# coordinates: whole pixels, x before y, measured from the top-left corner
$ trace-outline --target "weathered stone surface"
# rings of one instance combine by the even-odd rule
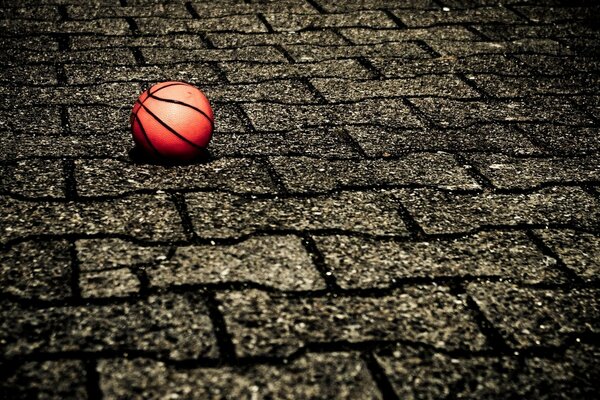
[[[167,258],[168,248],[165,246],[146,246],[138,245],[122,239],[81,239],[76,241],[76,247],[79,264],[82,273],[104,271],[114,269],[120,269],[130,267],[140,267],[158,262]]]
[[[203,90],[209,98],[216,100],[214,101],[241,102],[268,101],[294,104],[303,103],[314,103],[317,99],[305,84],[297,81],[287,80],[276,80],[278,81],[255,83],[257,84],[242,84],[236,85],[230,84],[218,86],[209,86],[203,87]]]
[[[269,62],[285,62],[287,61],[280,51],[270,46],[249,46],[235,49],[202,49],[196,50],[161,48],[142,48],[141,51],[147,63],[152,64],[173,64],[174,60],[178,62],[199,62],[222,61],[244,61]]]
[[[42,107],[12,107],[6,110],[0,110],[0,131],[12,133],[22,133],[46,135],[57,134],[62,132],[60,113],[59,109],[56,107],[40,106]],[[5,146],[2,146],[0,152],[4,153]]]
[[[541,95],[592,94],[597,93],[600,88],[600,76],[591,76],[587,74],[574,74],[572,73],[567,76],[555,77],[513,77],[485,75],[469,75],[468,78],[487,93],[493,96],[501,98],[521,97],[531,95]]]
[[[462,300],[441,287],[412,287],[380,297],[340,297],[290,298],[269,294],[255,290],[249,291],[225,293],[218,296],[225,319],[233,338],[237,354],[241,356],[267,354],[287,355],[311,343],[344,341],[351,342],[360,342],[372,340],[398,340],[422,342],[439,347],[474,349],[480,349],[485,346],[485,339],[466,310]]]
[[[379,192],[345,192],[328,196],[301,198],[291,198],[255,199],[224,193],[195,193],[186,195],[187,203],[198,236],[219,238],[238,237],[260,231],[303,230],[321,230],[328,229],[348,230],[378,235],[406,235],[407,233],[391,193],[384,191]]]
[[[16,99],[15,104],[24,106],[35,105],[67,105],[76,104],[87,105],[90,103],[112,105],[126,105],[129,107],[135,101],[140,90],[139,85],[134,83],[110,83],[84,87],[23,87],[19,88],[6,86],[0,87],[0,96]]]
[[[516,14],[505,8],[491,7],[481,7],[473,9],[461,10],[420,10],[416,11],[400,10],[395,12],[396,16],[409,27],[424,27],[436,25],[453,24],[464,22],[475,23],[514,23],[522,21]]]
[[[58,299],[63,299],[71,296],[72,264],[70,253],[70,244],[66,241],[55,241],[39,242],[27,241],[12,246],[0,254],[0,285],[2,292],[22,298],[47,300]]]
[[[101,388],[106,396],[112,398],[131,397],[132,392],[138,393],[134,398],[172,398],[192,396],[216,399],[243,398],[279,398],[380,399],[381,396],[363,361],[356,355],[349,353],[327,353],[323,354],[309,354],[282,366],[265,364],[249,367],[233,367],[178,369],[159,362],[147,359],[123,360],[102,360],[99,365],[101,380]]]
[[[385,42],[387,43],[364,45],[350,46],[329,46],[307,45],[286,45],[284,47],[297,62],[311,62],[354,57],[386,57],[406,59],[413,59],[426,58],[430,57],[428,52],[411,42]]]
[[[272,33],[259,33],[250,35],[235,33],[208,33],[207,38],[216,48],[231,48],[249,46],[272,45],[300,44],[317,45],[342,45],[346,43],[342,38],[334,32],[329,30],[320,30],[318,31],[286,32]]]
[[[129,131],[130,129],[129,119],[135,99],[132,98],[130,102],[123,107],[116,108],[112,106],[84,106],[80,105],[68,107],[67,112],[70,130],[74,135],[89,136],[104,136],[108,133],[117,133],[121,136],[126,137],[130,137]]]
[[[575,182],[583,184],[600,180],[600,159],[596,157],[578,158],[518,158],[499,155],[477,155],[470,158],[481,172],[498,188],[529,188],[554,183]]]
[[[28,202],[0,196],[0,206],[13,211],[0,221],[0,241],[5,241],[31,235],[82,233],[90,234],[107,233],[119,233],[152,240],[179,239],[183,238],[183,229],[180,224],[180,219],[173,203],[168,200],[165,195],[150,196],[146,195],[134,195],[121,199],[84,203]],[[143,205],[145,212],[141,213],[138,209]]]
[[[114,351],[121,352],[136,351],[160,354],[175,359],[184,359],[216,356],[215,340],[207,309],[200,297],[191,295],[178,295],[151,296],[145,300],[108,305],[51,307],[42,309],[29,309],[5,302],[0,305],[1,324],[0,337],[0,348],[5,355],[12,356],[42,352],[53,353],[71,351]],[[24,328],[29,332],[26,336],[22,334]]]
[[[522,288],[509,283],[497,283],[493,284],[470,284],[467,290],[491,323],[498,328],[503,337],[511,344],[518,347],[543,346],[560,346],[570,338],[586,332],[597,333],[600,329],[599,323],[600,319],[599,293],[598,289],[582,289],[560,290]]]
[[[5,165],[0,165],[0,184],[1,190],[13,194],[32,197],[50,197],[57,198],[64,197],[64,186],[63,167],[61,162],[56,160],[48,160],[32,159],[28,160],[17,161],[13,164]]]
[[[555,187],[526,194],[495,194],[491,193],[473,194],[451,194],[428,189],[402,190],[398,192],[398,197],[427,233],[439,233],[466,232],[487,226],[500,225],[513,225],[531,224],[535,225],[558,224],[568,224],[580,226],[597,227],[600,223],[600,214],[596,201],[581,189],[566,187]]]
[[[229,159],[223,158],[204,164],[196,164],[184,166],[168,166],[131,164],[116,160],[81,160],[76,163],[75,175],[78,183],[78,193],[83,196],[113,195],[142,190],[184,189],[189,190],[199,189],[228,190],[239,192],[262,193],[273,193],[277,191],[264,165],[257,161],[249,159]],[[111,182],[111,186],[105,186],[103,182]]]
[[[587,281],[595,281],[599,279],[600,275],[600,236],[571,230],[538,230],[537,232],[550,247],[570,269],[575,271],[580,277]]]
[[[17,365],[6,364],[6,373],[0,381],[0,395],[6,399],[30,399],[34,398],[47,399],[84,398],[88,395],[86,389],[86,375],[84,363],[78,360],[58,360],[56,361],[32,361]]]
[[[135,293],[139,291],[140,285],[138,278],[128,269],[115,269],[113,270],[98,271],[82,273],[79,280],[81,295],[84,298],[117,297],[127,296]]]
[[[178,247],[170,258],[147,270],[151,286],[162,286],[232,282],[251,282],[283,290],[310,290],[323,289],[325,286],[318,272],[313,265],[311,259],[299,238],[292,236],[257,236],[237,244],[222,246],[205,246],[195,245]]]
[[[383,11],[358,11],[358,12],[335,14],[292,14],[286,13],[268,14],[264,15],[266,19],[275,31],[289,31],[293,32],[305,29],[324,28],[336,28],[352,26],[368,26],[376,28],[392,28],[396,26],[394,22]]]
[[[357,44],[373,44],[394,41],[427,40],[472,40],[477,38],[475,34],[470,31],[463,26],[458,25],[454,26],[438,26],[425,29],[413,29],[393,30],[375,29],[371,27],[367,28],[343,28],[339,30],[342,35]],[[398,5],[402,3],[395,3]]]
[[[508,232],[483,232],[472,236],[453,240],[414,242],[379,241],[347,236],[316,236],[315,240],[338,283],[345,288],[385,287],[405,278],[424,277],[480,276],[505,278],[526,283],[559,282],[564,280],[562,274],[555,266],[556,261],[542,254],[524,234]]]
[[[600,128],[596,127],[577,127],[575,128],[567,126],[540,124],[521,124],[520,127],[539,143],[554,153],[563,154],[587,154],[600,150]]]
[[[573,54],[571,50],[556,40],[546,39],[524,39],[512,41],[450,41],[446,40],[436,41],[428,41],[428,44],[438,53],[445,56],[449,56],[462,57],[476,55],[503,54],[525,54],[532,53],[544,55],[568,55]]]
[[[434,186],[446,189],[476,189],[480,186],[460,167],[451,155],[445,154],[432,154],[420,153],[406,156],[400,159],[388,160],[322,160],[305,157],[271,157],[270,161],[288,189],[293,192],[325,191],[347,187],[360,186],[364,187],[380,185],[413,185]]]

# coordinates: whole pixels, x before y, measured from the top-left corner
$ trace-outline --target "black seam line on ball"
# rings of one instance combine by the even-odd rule
[[[151,96],[152,95],[158,92],[163,89],[174,86],[183,85],[189,85],[186,83],[180,82],[176,82],[164,86],[157,89],[153,92],[150,92],[150,89],[149,89],[143,93],[148,92],[148,96],[142,101],[139,100],[139,97],[134,104],[139,104],[141,105],[148,100]],[[137,113],[141,107],[133,114],[137,116]]]
[[[186,138],[182,135],[180,134],[171,127],[151,111],[150,110],[146,105],[142,104],[141,103],[141,107],[159,123],[173,134],[182,140],[189,144],[198,149],[204,150],[205,149],[201,146]]]
[[[205,117],[207,118],[211,125],[211,129],[214,129],[214,121],[202,110],[192,105],[178,100],[172,99],[168,99],[156,96],[153,93],[148,96],[159,101],[162,101],[168,103],[176,104],[188,107],[200,113]]]
[[[140,128],[148,144],[153,150],[158,157],[162,156],[152,143],[149,138],[146,131],[145,130],[141,121],[137,115],[137,112],[134,116],[134,117]]]

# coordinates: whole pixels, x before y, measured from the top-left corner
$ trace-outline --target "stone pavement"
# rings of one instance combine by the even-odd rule
[[[0,398],[246,398],[250,399],[543,398],[595,398],[600,372],[600,7],[594,0],[413,0],[154,1],[148,0],[17,0],[1,2],[0,137],[1,201],[0,240]],[[159,166],[130,157],[129,111],[140,90],[160,80],[186,80],[204,89],[214,106],[217,124],[209,161],[185,166]]]

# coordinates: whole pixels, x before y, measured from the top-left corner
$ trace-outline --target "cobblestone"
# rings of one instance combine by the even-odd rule
[[[19,161],[14,164],[0,166],[0,184],[4,191],[13,194],[31,197],[48,197],[57,198],[64,197],[64,189],[65,185],[63,173],[63,166],[59,161],[53,160],[49,161],[45,160],[32,159],[28,160]]]

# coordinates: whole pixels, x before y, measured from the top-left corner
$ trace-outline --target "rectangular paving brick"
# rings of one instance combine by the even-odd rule
[[[461,57],[477,55],[498,54],[508,54],[531,53],[543,55],[569,55],[573,53],[569,48],[555,40],[547,39],[523,39],[512,41],[448,41],[450,40],[435,41],[431,40],[427,42],[434,50],[443,55]]]
[[[576,75],[572,73],[567,76],[561,77],[503,77],[488,75],[470,75],[468,78],[487,93],[496,97],[521,97],[534,95],[547,95],[592,94],[597,93],[600,88],[600,76]]]
[[[152,5],[150,3],[144,6],[108,7],[92,7],[80,5],[70,5],[66,6],[66,11],[70,18],[76,20],[81,20],[103,18],[134,17],[153,17],[184,18],[191,18],[191,16],[183,4],[156,4]]]
[[[190,49],[202,49],[206,48],[206,43],[197,35],[193,34],[181,33],[182,34],[158,35],[146,35],[140,36],[136,35],[110,36],[101,36],[97,35],[91,36],[86,35],[76,36],[69,37],[69,49],[74,50],[107,49],[117,47],[150,47],[167,48]]]
[[[491,193],[473,194],[450,194],[429,189],[399,190],[398,195],[400,199],[425,232],[435,234],[465,232],[491,225],[511,225],[532,224],[536,225],[555,224],[567,224],[585,227],[598,227],[600,223],[600,212],[596,201],[580,188],[562,187],[555,187],[526,194],[495,194]]]
[[[29,20],[22,20],[18,21],[10,20],[0,20],[0,28],[5,34],[22,35],[26,33],[31,34],[45,34],[52,33],[79,34],[83,33],[88,34],[125,35],[130,33],[129,24],[123,19],[117,19],[105,18],[86,21],[62,21],[57,23],[53,22],[45,22]]]
[[[135,95],[131,100],[131,104],[117,108],[110,105],[103,106],[99,105],[88,106],[82,105],[71,106],[67,107],[67,116],[71,133],[78,135],[90,137],[94,135],[105,135],[108,133],[117,133],[124,136],[130,129],[129,119],[131,114],[131,109],[135,100]],[[137,90],[141,93],[141,88]]]
[[[518,158],[499,155],[474,155],[469,158],[486,177],[491,180],[492,184],[496,187],[504,189],[519,188],[530,188],[546,184],[561,183],[571,183],[576,182],[582,184],[600,181],[600,161],[599,157],[557,158]]]
[[[514,23],[523,22],[523,20],[513,12],[505,8],[495,7],[481,7],[477,8],[464,10],[451,10],[447,11],[441,10],[419,10],[415,11],[403,10],[394,11],[394,14],[405,24],[410,27],[424,27],[436,25],[441,25],[461,23],[503,23],[507,24]]]
[[[32,105],[65,105],[76,104],[89,105],[89,103],[103,103],[107,105],[116,105],[125,104],[128,106],[134,102],[140,91],[139,85],[135,83],[109,83],[83,87],[19,87],[21,88],[2,86],[0,88],[0,95],[19,100],[14,104],[27,106]]]
[[[116,195],[140,190],[195,189],[229,190],[240,192],[265,193],[273,193],[277,191],[264,165],[254,160],[234,158],[236,159],[219,159],[208,163],[167,167],[147,164],[143,165],[131,164],[116,160],[80,160],[76,161],[75,177],[78,184],[78,193],[83,196]],[[102,182],[111,182],[111,186],[106,186]]]
[[[567,99],[559,97],[531,97],[526,100],[505,100],[489,102],[449,100],[451,99],[420,98],[410,100],[435,123],[443,127],[463,127],[482,122],[539,122],[552,121],[557,124],[566,125],[581,125],[590,124],[591,120]]]
[[[391,185],[415,185],[434,186],[447,189],[476,189],[480,186],[460,167],[451,155],[445,154],[413,154],[400,159],[390,160],[332,160],[301,157],[272,157],[270,160],[286,187],[293,192],[325,191],[347,187],[360,186]]]
[[[258,32],[267,32],[267,28],[256,15],[232,15],[230,16],[224,16],[208,18],[203,18],[202,20],[159,18],[136,18],[135,20],[140,31],[144,34],[159,34],[163,35],[167,34],[212,31],[224,31],[245,32],[249,33]]]
[[[357,57],[387,57],[405,59],[414,59],[429,58],[430,54],[414,43],[408,42],[386,42],[388,43],[348,46],[329,46],[307,45],[285,45],[284,47],[297,62],[311,62],[338,59]]]
[[[175,359],[194,359],[200,357],[215,357],[217,351],[207,308],[200,297],[196,295],[170,295],[152,296],[146,299],[133,302],[91,306],[57,306],[41,309],[23,308],[15,304],[5,302],[0,305],[1,322],[0,347],[5,355],[12,356],[42,352],[49,353],[76,351],[116,351],[120,352],[137,351],[156,353]],[[24,328],[28,331],[28,335],[22,335]]]
[[[286,13],[266,14],[265,17],[268,22],[275,31],[299,31],[304,29],[325,28],[336,28],[352,26],[368,26],[374,28],[392,28],[397,26],[394,21],[382,11],[357,11],[357,12],[334,14],[292,14]]]
[[[350,126],[345,129],[369,156],[376,157],[384,157],[402,155],[412,151],[462,151],[469,152],[482,151],[503,152],[517,154],[533,154],[541,152],[540,148],[535,146],[527,136],[513,126],[504,124],[482,124],[464,128],[439,130],[433,129],[416,130],[412,129],[404,130],[381,127],[359,126]]]
[[[342,28],[338,31],[344,36],[356,44],[369,44],[384,43],[392,41],[429,40],[474,40],[478,37],[463,26],[441,26],[422,29],[386,30],[382,29],[364,28]]]
[[[458,239],[441,241],[407,242],[380,241],[348,236],[316,236],[315,240],[338,284],[344,288],[387,287],[404,278],[425,277],[456,277],[475,276],[498,277],[527,283],[560,282],[565,279],[555,266],[555,261],[544,255],[536,247],[524,234],[515,232],[483,232],[475,235]]]
[[[401,99],[371,99],[360,102],[347,104],[329,105],[288,105],[259,103],[255,104],[244,104],[243,107],[256,129],[263,131],[277,131],[298,129],[308,126],[331,125],[364,124],[370,124],[406,128],[422,127],[421,122]]]
[[[183,62],[200,62],[223,61],[254,61],[267,63],[268,62],[288,62],[280,51],[270,46],[249,46],[235,49],[204,49],[192,50],[161,48],[142,48],[141,51],[147,63],[152,64],[169,64]]]
[[[258,231],[269,230],[309,230],[340,229],[379,235],[406,235],[407,232],[390,193],[384,192],[346,192],[333,195],[310,198],[298,198],[250,199],[226,193],[195,193],[186,195],[188,208],[196,231],[200,237],[212,237],[217,238],[238,237]]]
[[[124,360],[126,359],[101,360],[98,367],[100,375],[100,386],[105,396],[112,398],[128,397],[133,391],[146,398],[172,398],[185,397],[191,394],[203,398],[288,398],[319,398],[338,399],[345,398],[368,399],[382,399],[381,395],[366,366],[357,354],[349,353],[337,353],[309,354],[283,365],[262,364],[242,367],[194,368],[179,369],[161,362],[147,359]]]
[[[600,308],[598,302],[600,298],[598,289],[585,289],[559,290],[522,288],[509,283],[472,284],[468,286],[467,291],[473,298],[486,317],[500,332],[505,339],[518,347],[543,346],[560,346],[571,337],[588,332],[597,334],[600,327]]]
[[[44,135],[52,135],[61,133],[62,131],[60,111],[58,107],[40,106],[42,107],[12,107],[9,109],[0,110],[0,131],[4,132],[4,136],[8,133],[12,134],[17,133],[22,133]],[[35,114],[35,118],[31,117]]]
[[[0,47],[6,50],[11,49],[29,50],[38,51],[58,51],[59,47],[56,38],[48,35],[37,35],[33,36],[2,37],[0,43]]]
[[[168,251],[168,246],[152,246],[135,244],[126,240],[113,238],[108,238],[104,239],[80,239],[75,242],[78,262],[81,273],[98,272],[117,269],[142,267],[157,262],[166,260]]]
[[[298,81],[286,80],[279,80],[275,81],[246,84],[230,84],[215,86],[206,86],[202,88],[208,98],[215,101],[242,102],[269,101],[294,104],[303,103],[315,103],[318,99],[309,89],[306,84]]]
[[[79,284],[81,297],[85,299],[90,298],[108,298],[125,297],[133,295],[139,292],[140,288],[140,282],[136,275],[129,269],[122,268],[102,271],[85,272],[80,274],[79,279]]]
[[[565,264],[569,268],[586,281],[596,281],[600,275],[600,237],[596,234],[592,234],[570,230],[537,230],[536,232],[543,240],[560,258]]]
[[[9,67],[3,67],[0,71],[0,83],[5,84],[34,85],[55,85],[59,82],[57,80],[56,67],[51,65],[19,65],[21,66]]]
[[[209,33],[206,35],[208,41],[218,48],[232,48],[248,46],[273,45],[287,45],[291,44],[310,45],[343,45],[347,43],[344,39],[332,30],[321,30],[317,31],[286,32],[270,33],[255,33],[251,34],[231,33]]]
[[[58,160],[48,160],[33,159],[19,161],[13,164],[5,165],[0,165],[0,184],[1,190],[5,192],[22,196],[35,197],[46,197],[59,198],[64,197],[64,193],[65,183],[63,173],[63,164]]]
[[[575,72],[587,73],[600,71],[600,60],[593,57],[565,57],[534,55],[518,55],[517,58],[528,65],[537,72],[541,74],[548,75],[550,74],[560,76],[569,75]]]
[[[311,81],[318,91],[328,100],[333,102],[346,101],[357,101],[370,98],[389,97],[436,96],[444,97],[471,98],[479,97],[479,94],[458,78],[452,75],[439,75],[435,76],[424,76],[405,79],[373,80],[360,81],[343,79],[312,79]],[[351,85],[352,90],[348,90]]]
[[[26,299],[35,299],[48,300],[69,298],[72,294],[71,287],[72,273],[70,251],[70,244],[66,241],[35,242],[29,241],[15,244],[0,254],[0,283],[3,293]]]
[[[600,6],[595,5],[588,7],[543,7],[533,5],[535,6],[516,6],[515,9],[527,17],[531,21],[537,23],[551,23],[563,21],[581,20],[585,20],[600,13]],[[593,5],[593,1],[588,4]]]
[[[266,14],[270,13],[283,12],[293,14],[313,14],[318,12],[308,1],[285,0],[266,2],[241,2],[228,0],[210,3],[196,1],[192,2],[192,6],[202,19],[213,16],[237,15],[262,13]]]
[[[550,150],[554,153],[565,154],[579,154],[592,153],[600,149],[600,128],[596,127],[576,127],[542,124],[522,124],[518,126],[523,129],[530,137],[534,138],[539,143]]]
[[[372,72],[367,69],[357,61],[352,59],[343,59],[341,60],[334,60],[311,63],[289,64],[267,64],[245,63],[221,63],[219,66],[225,73],[229,81],[233,83],[244,82],[257,82],[278,79],[306,78],[327,77],[334,78],[342,75],[347,78],[368,78],[372,76]]]
[[[396,0],[375,0],[351,2],[342,2],[334,0],[318,0],[318,4],[327,12],[346,12],[358,10],[362,10],[388,8],[414,8],[418,9],[439,8],[439,6],[432,0],[414,0],[409,3],[394,1]]]
[[[326,288],[323,281],[298,237],[290,236],[257,236],[237,244],[222,246],[210,246],[194,245],[178,247],[170,258],[153,267],[147,269],[150,285],[156,287],[167,287],[175,285],[185,285],[233,282],[250,282],[281,290],[316,290]]]
[[[5,197],[0,197],[0,204],[3,208],[12,210],[0,223],[0,241],[5,241],[29,235],[81,233],[89,234],[100,233],[119,233],[152,240],[181,239],[183,235],[180,219],[174,205],[163,195],[150,196],[146,195],[133,195],[125,198],[101,202],[69,203],[21,201]],[[139,209],[142,204],[145,211],[141,213]]]
[[[471,349],[485,348],[485,339],[468,313],[463,302],[443,287],[409,287],[404,290],[377,297],[336,297],[290,298],[254,290],[218,294],[224,317],[239,356],[246,356],[267,354],[285,356],[312,343],[344,341],[352,343],[376,340],[393,340],[413,341],[441,347]]]
[[[98,65],[128,65],[135,64],[135,60],[133,54],[130,49],[124,48],[111,48],[109,49],[97,49],[73,51],[33,51],[10,49],[0,56],[1,61],[12,64],[48,63],[52,62],[57,63],[80,64],[93,65],[94,67]]]

